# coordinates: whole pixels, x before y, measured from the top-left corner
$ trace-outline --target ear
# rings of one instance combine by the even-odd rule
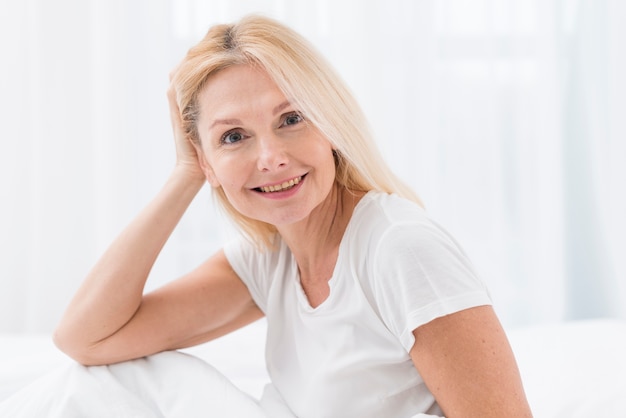
[[[220,187],[220,184],[216,177],[214,172],[211,166],[208,162],[204,153],[201,146],[195,143],[193,143],[197,154],[200,167],[204,174],[208,182],[211,186],[215,188]]]

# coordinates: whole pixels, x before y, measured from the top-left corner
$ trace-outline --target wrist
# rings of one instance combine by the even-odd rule
[[[201,188],[204,184],[206,182],[206,178],[203,172],[196,166],[191,166],[183,164],[177,164],[172,172],[171,177],[179,180],[193,187]]]

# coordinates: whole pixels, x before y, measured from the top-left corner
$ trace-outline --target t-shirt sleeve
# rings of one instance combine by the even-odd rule
[[[485,286],[476,274],[470,262],[456,241],[443,229],[432,221],[402,224],[390,227],[376,244],[375,254],[373,266],[375,279],[373,285],[383,321],[398,338],[408,352],[414,344],[413,330],[437,318],[472,307],[491,304],[490,296]]]
[[[224,252],[228,261],[235,272],[248,288],[253,299],[262,312],[266,313],[268,288],[270,281],[262,279],[265,274],[268,261],[266,253],[262,252],[251,242],[243,238],[230,241],[224,248]]]

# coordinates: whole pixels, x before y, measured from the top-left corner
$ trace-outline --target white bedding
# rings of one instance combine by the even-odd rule
[[[169,353],[135,363],[140,373],[129,372],[132,368],[108,369],[104,372],[71,366],[72,362],[55,349],[48,336],[0,336],[0,417],[13,417],[7,407],[12,401],[2,401],[11,396],[14,405],[16,393],[25,387],[33,393],[33,384],[43,388],[64,373],[61,378],[69,382],[67,398],[58,400],[58,404],[81,406],[71,403],[77,400],[106,404],[110,408],[114,399],[129,396],[128,385],[142,388],[143,393],[131,395],[145,402],[153,393],[159,393],[158,399],[152,399],[153,409],[141,415],[139,406],[135,407],[133,417],[167,416],[193,417],[201,413],[205,414],[210,407],[232,411],[231,415],[221,412],[219,416],[254,416],[259,411],[253,401],[250,405],[227,380],[221,381],[218,373],[211,367],[193,357]],[[512,331],[508,333],[520,367],[528,397],[536,418],[613,417],[626,417],[626,322],[603,320],[550,325]],[[260,398],[268,379],[263,363],[264,320],[218,340],[185,351],[213,365],[237,387],[256,399]],[[97,380],[111,379],[120,384],[107,396],[101,395],[88,400],[89,393],[97,393],[84,386],[72,388],[71,383],[89,381],[82,373],[101,376]],[[121,410],[116,416],[131,416],[131,409]],[[214,392],[218,381],[220,396],[212,399],[210,393]],[[76,416],[96,417],[95,408],[88,416],[78,411]],[[167,371],[157,377],[150,371],[155,369]],[[212,386],[206,386],[205,376],[212,376]],[[180,393],[190,393],[192,400],[181,398]],[[131,408],[135,401],[128,401],[124,407]],[[167,370],[172,364],[178,365],[176,370]],[[33,398],[23,402],[37,402]]]
[[[264,387],[269,380],[264,365],[264,348],[265,320],[260,320],[245,328],[232,333],[218,340],[180,351],[191,354],[202,359],[211,364],[243,391],[258,399],[261,395]],[[57,349],[48,335],[0,335],[0,402],[38,378],[59,368],[65,367],[74,362]]]

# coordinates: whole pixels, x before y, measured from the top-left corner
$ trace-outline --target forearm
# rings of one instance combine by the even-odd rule
[[[192,176],[182,169],[176,168],[159,193],[122,232],[98,261],[86,278],[69,305],[55,333],[55,341],[64,350],[70,350],[74,347],[88,347],[115,333],[131,319],[141,304],[144,287],[150,271],[159,253],[191,202],[201,188],[204,181],[197,176]]]

